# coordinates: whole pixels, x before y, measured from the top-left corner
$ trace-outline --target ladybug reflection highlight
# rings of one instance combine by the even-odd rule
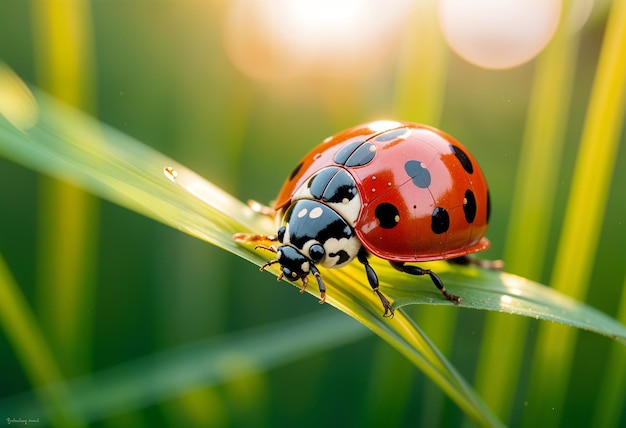
[[[409,122],[383,121],[367,123],[348,129],[326,140],[306,155],[289,176],[278,194],[273,209],[266,208],[264,212],[274,214],[278,224],[277,236],[237,234],[235,240],[251,242],[266,240],[277,242],[276,246],[256,245],[256,249],[264,249],[275,253],[277,258],[262,266],[261,271],[272,264],[279,264],[282,277],[292,281],[302,280],[302,291],[307,286],[309,275],[314,275],[323,303],[327,294],[318,266],[340,269],[356,258],[364,267],[368,283],[379,298],[384,310],[384,316],[393,315],[392,305],[379,289],[378,277],[368,260],[370,254],[386,260],[397,270],[413,275],[427,275],[447,299],[459,303],[461,298],[447,291],[441,279],[433,272],[408,263],[436,260],[467,261],[466,255],[487,249],[490,243],[484,236],[488,225],[490,210],[489,192],[485,178],[478,164],[469,151],[453,137],[434,128]]]

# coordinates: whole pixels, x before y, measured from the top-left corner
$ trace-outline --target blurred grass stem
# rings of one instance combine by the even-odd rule
[[[16,353],[26,375],[37,392],[43,408],[54,426],[60,427],[81,425],[72,409],[66,388],[49,389],[48,385],[59,384],[63,379],[63,375],[47,343],[36,318],[5,262],[4,258],[0,255],[0,323],[3,327],[8,339]]]
[[[563,14],[560,26],[552,41],[537,60],[525,131],[523,138],[511,212],[504,258],[507,271],[540,281],[545,262],[549,230],[553,216],[555,196],[560,177],[560,168],[573,84],[579,37],[578,32],[572,31],[567,9]],[[477,390],[495,412],[504,420],[509,420],[519,378],[526,340],[528,320],[524,318],[504,316],[494,313],[487,316],[475,381]]]
[[[98,224],[98,201],[78,187],[44,176],[40,181],[38,288],[38,310],[54,350],[62,357],[63,371],[67,374],[80,374],[88,371],[92,317],[93,297],[95,282],[96,247]],[[95,104],[94,66],[90,3],[84,0],[37,0],[32,8],[33,28],[37,29],[34,39],[38,80],[41,86],[67,103],[83,110],[93,111]]]
[[[626,1],[614,1],[610,10],[586,117],[569,197],[566,207],[564,220],[551,282],[552,287],[578,300],[584,300],[588,292],[591,269],[593,265],[617,153],[619,139],[623,124],[626,90]],[[577,336],[576,330],[553,324],[542,324],[539,330],[528,395],[532,399],[523,426],[555,426],[559,424],[570,377]],[[544,406],[551,408],[551,412],[541,411]]]

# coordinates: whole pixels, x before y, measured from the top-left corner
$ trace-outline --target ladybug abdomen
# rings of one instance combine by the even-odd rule
[[[379,167],[376,173],[366,173],[366,169],[352,171],[360,185],[359,190],[363,198],[361,215],[357,222],[357,235],[365,247],[376,256],[393,261],[423,261],[453,258],[488,248],[489,242],[483,237],[487,228],[489,209],[489,197],[486,182],[479,167],[469,153],[457,141],[428,129],[411,129],[403,138],[400,144],[394,139],[385,142],[382,134],[373,141],[377,145],[376,156]],[[384,165],[395,165],[385,169]]]
[[[489,247],[489,243],[483,236],[486,230],[486,222],[474,227],[466,219],[464,206],[456,201],[446,205],[444,200],[435,203],[425,195],[422,199],[419,195],[414,195],[412,204],[398,204],[393,192],[370,203],[363,206],[363,222],[357,232],[359,239],[369,251],[379,257],[394,261],[422,261],[448,259],[483,250]],[[401,187],[399,191],[406,190]]]

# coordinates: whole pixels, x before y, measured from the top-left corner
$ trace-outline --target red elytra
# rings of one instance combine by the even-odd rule
[[[484,236],[488,225],[490,206],[488,187],[480,167],[469,151],[458,141],[446,133],[425,125],[399,121],[379,121],[356,126],[327,139],[306,155],[285,182],[278,195],[273,208],[281,213],[291,204],[295,192],[323,167],[334,166],[344,168],[355,180],[362,205],[354,229],[362,245],[371,253],[386,260],[397,262],[414,262],[455,258],[487,249],[490,243]]]

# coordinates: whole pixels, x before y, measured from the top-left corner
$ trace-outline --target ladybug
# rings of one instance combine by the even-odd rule
[[[438,260],[465,261],[468,254],[488,249],[490,243],[485,237],[490,214],[490,198],[486,180],[476,160],[461,143],[446,133],[426,125],[397,121],[376,121],[353,127],[325,140],[302,159],[287,178],[275,201],[273,211],[279,225],[276,236],[237,234],[235,239],[251,241],[267,239],[277,242],[277,246],[256,245],[255,249],[263,249],[276,253],[276,259],[263,264],[261,270],[276,263],[280,265],[281,273],[278,279],[286,278],[291,281],[302,280],[302,291],[307,286],[309,273],[315,277],[320,291],[321,303],[325,302],[326,290],[317,266],[340,269],[356,258],[364,267],[368,282],[381,301],[385,316],[394,314],[391,302],[379,291],[379,278],[367,260],[370,254],[386,260],[397,270],[413,275],[427,275],[448,300],[459,303],[461,298],[447,291],[441,279],[430,270],[406,263]]]

